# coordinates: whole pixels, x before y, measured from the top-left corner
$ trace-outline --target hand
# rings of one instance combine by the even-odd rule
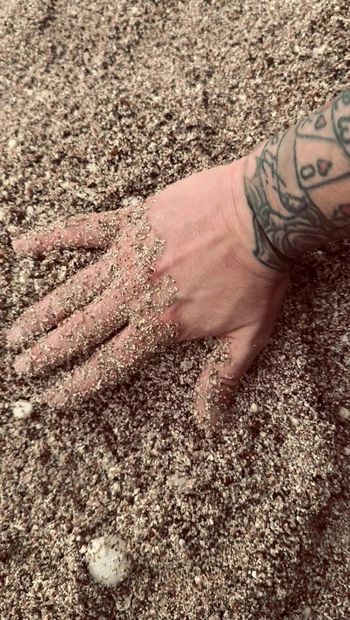
[[[253,255],[254,237],[252,217],[243,190],[243,160],[234,163],[202,171],[173,184],[140,205],[111,212],[74,217],[48,231],[18,237],[13,243],[16,254],[37,256],[54,248],[107,248],[102,259],[78,273],[23,313],[7,333],[8,342],[18,346],[34,336],[43,337],[15,359],[15,367],[18,373],[45,371],[88,352],[92,355],[68,375],[65,381],[45,394],[44,398],[56,407],[86,397],[104,387],[122,380],[162,347],[176,342],[213,336],[218,338],[218,348],[209,358],[198,380],[194,405],[195,413],[200,426],[213,425],[223,407],[229,404],[239,379],[267,342],[288,285],[288,275],[260,264]],[[51,328],[56,328],[43,336]]]

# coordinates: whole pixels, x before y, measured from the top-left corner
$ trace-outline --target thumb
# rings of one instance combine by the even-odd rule
[[[240,379],[250,365],[269,340],[271,328],[263,331],[254,324],[250,324],[233,331],[221,338],[216,348],[209,356],[195,386],[194,413],[197,422],[200,427],[208,430],[214,428],[220,418],[231,403]]]

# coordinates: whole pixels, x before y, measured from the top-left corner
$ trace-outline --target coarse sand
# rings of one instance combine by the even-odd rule
[[[167,349],[130,380],[80,407],[57,412],[31,406],[33,398],[58,375],[28,380],[17,378],[12,368],[13,354],[1,347],[1,447],[0,620],[62,619],[273,620],[344,620],[350,618],[350,419],[349,301],[350,245],[348,241],[305,257],[293,268],[292,283],[270,343],[242,380],[228,423],[210,438],[194,423],[191,408],[194,383],[212,342],[188,343]],[[280,131],[340,92],[349,82],[349,38],[350,12],[348,0],[301,0],[133,1],[3,0],[0,4],[0,226],[0,277],[1,327],[9,327],[24,308],[96,258],[94,251],[54,251],[41,259],[15,259],[10,240],[18,233],[73,215],[120,208],[131,199],[144,199],[172,182],[201,169],[230,162],[276,131]],[[88,571],[87,550],[100,536],[121,540],[128,574],[113,588],[94,582]]]

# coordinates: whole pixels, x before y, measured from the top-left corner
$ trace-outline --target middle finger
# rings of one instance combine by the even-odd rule
[[[29,337],[42,334],[43,332],[56,325],[77,309],[81,307],[108,286],[116,276],[116,257],[109,253],[99,261],[81,270],[38,302],[24,311],[7,333],[7,339],[10,345],[19,345],[26,341]]]
[[[92,347],[98,345],[124,325],[128,319],[128,305],[134,293],[130,280],[127,287],[123,287],[121,279],[120,280],[116,282],[101,295],[87,306],[73,314],[54,330],[28,351],[17,357],[14,364],[15,370],[19,373],[31,371],[35,373],[61,364],[76,356],[84,354]]]

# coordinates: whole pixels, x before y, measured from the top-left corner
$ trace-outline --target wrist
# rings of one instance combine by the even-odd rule
[[[241,262],[246,268],[250,272],[270,280],[275,280],[288,271],[290,261],[284,259],[269,241],[259,220],[258,215],[251,208],[247,199],[245,184],[246,176],[251,167],[254,166],[255,157],[253,153],[231,163],[227,166],[229,174],[231,193],[231,197],[229,208],[230,217],[227,217],[230,225],[232,241],[241,258]],[[260,248],[264,247],[269,260],[264,261],[260,255],[256,252],[257,244],[257,237],[259,240]],[[278,267],[271,267],[275,262]]]
[[[283,272],[289,269],[295,257],[282,250],[286,249],[280,246],[280,239],[284,232],[281,223],[283,216],[283,207],[276,189],[275,173],[272,162],[265,160],[265,154],[271,140],[269,140],[259,144],[249,155],[243,159],[242,173],[244,197],[252,219],[254,232],[254,254],[256,259],[272,269]],[[278,228],[276,236],[276,225],[278,221]]]

